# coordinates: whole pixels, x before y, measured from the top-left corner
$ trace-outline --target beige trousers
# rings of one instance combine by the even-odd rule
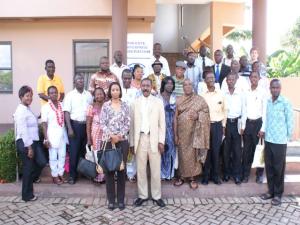
[[[148,190],[147,167],[147,162],[149,158],[151,177],[151,193],[153,200],[157,200],[161,198],[161,175],[160,177],[161,169],[161,157],[160,152],[152,152],[150,145],[150,136],[145,134],[141,134],[138,147],[136,152],[137,172],[137,178],[138,192],[139,198],[146,199],[148,198]]]

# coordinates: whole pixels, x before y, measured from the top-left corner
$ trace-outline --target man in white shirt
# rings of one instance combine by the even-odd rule
[[[228,88],[225,93],[226,100],[228,105],[228,110],[226,127],[225,132],[225,140],[223,156],[224,158],[224,180],[225,182],[229,181],[231,175],[236,184],[241,184],[241,164],[242,158],[241,137],[240,133],[243,126],[245,114],[245,103],[244,94],[240,90],[235,88],[236,78],[236,74],[231,72],[227,76],[227,82]],[[238,124],[241,118],[241,126]]]
[[[250,86],[248,82],[246,77],[241,76],[241,73],[239,72],[240,68],[240,65],[238,61],[236,60],[232,60],[231,67],[231,72],[235,73],[237,81],[236,80],[235,88],[239,89],[240,91],[244,92],[248,90]],[[227,81],[227,78],[225,78],[222,83],[222,87],[221,89],[224,93],[228,88]]]
[[[214,62],[209,58],[207,56],[207,49],[205,45],[202,45],[200,48],[200,53],[199,57],[195,59],[195,65],[203,69],[201,70],[204,71],[205,69],[205,67],[209,67],[213,66]]]
[[[121,81],[122,71],[125,69],[129,69],[129,67],[127,65],[123,64],[123,55],[121,51],[120,50],[116,50],[114,54],[114,60],[115,62],[109,68],[112,73],[116,75],[119,81]],[[122,82],[120,82],[121,87],[122,86]]]
[[[226,56],[223,60],[223,63],[228,66],[231,67],[232,62],[234,59],[234,50],[232,45],[230,43],[226,48]]]
[[[243,133],[244,145],[242,165],[242,174],[243,182],[247,183],[249,178],[251,169],[251,165],[253,161],[255,149],[260,137],[262,137],[265,130],[266,109],[267,101],[267,95],[266,91],[259,87],[258,84],[260,77],[258,72],[251,72],[250,76],[251,86],[245,94],[245,112],[246,116],[244,117],[245,121],[243,123],[244,126],[242,132]],[[256,179],[256,183],[262,183],[263,168],[257,168],[256,173],[257,178]]]
[[[197,93],[198,85],[199,82],[203,80],[202,77],[202,68],[195,65],[195,62],[196,56],[194,52],[191,51],[187,53],[187,66],[184,74],[185,78],[189,79],[192,81],[194,92]]]
[[[122,73],[122,101],[126,102],[128,104],[129,108],[133,102],[134,102],[136,98],[142,95],[141,91],[135,88],[132,88],[131,86],[131,82],[133,78],[130,69],[124,69]]]
[[[74,79],[75,89],[68,93],[65,98],[63,108],[67,130],[69,138],[70,150],[70,176],[68,182],[70,184],[75,184],[77,176],[77,167],[78,161],[80,156],[84,156],[84,152],[85,146],[87,142],[86,125],[86,115],[88,106],[92,103],[93,99],[89,91],[84,90],[84,79],[81,74],[77,74]]]
[[[155,43],[153,47],[153,55],[150,60],[150,61],[147,67],[148,69],[145,74],[145,77],[149,77],[147,76],[154,73],[152,66],[152,65],[156,60],[160,61],[163,65],[162,68],[161,73],[166,74],[164,75],[169,76],[171,75],[168,62],[166,58],[161,55],[162,49],[162,47],[160,43]]]

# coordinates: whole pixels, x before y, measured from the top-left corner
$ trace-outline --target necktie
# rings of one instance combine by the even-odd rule
[[[217,64],[216,67],[215,76],[216,74],[216,82],[219,82],[220,72],[219,68],[219,64]]]
[[[202,71],[206,70],[205,69],[205,57],[202,57]]]

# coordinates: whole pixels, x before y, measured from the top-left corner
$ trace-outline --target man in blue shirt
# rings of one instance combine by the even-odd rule
[[[283,193],[284,189],[284,177],[286,160],[286,156],[287,142],[291,138],[293,129],[293,113],[291,105],[288,100],[284,97],[280,95],[281,89],[281,82],[277,79],[273,79],[270,84],[270,89],[272,97],[267,101],[266,125],[265,130],[265,165],[267,178],[268,188],[268,193],[261,195],[262,200],[272,199],[272,205],[281,205],[281,197]]]

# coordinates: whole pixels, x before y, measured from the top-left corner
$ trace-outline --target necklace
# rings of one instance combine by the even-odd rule
[[[56,115],[56,119],[59,126],[63,127],[64,123],[64,114],[62,110],[61,104],[58,102],[57,108],[55,107],[52,101],[49,101],[49,104],[52,109],[55,113]]]

